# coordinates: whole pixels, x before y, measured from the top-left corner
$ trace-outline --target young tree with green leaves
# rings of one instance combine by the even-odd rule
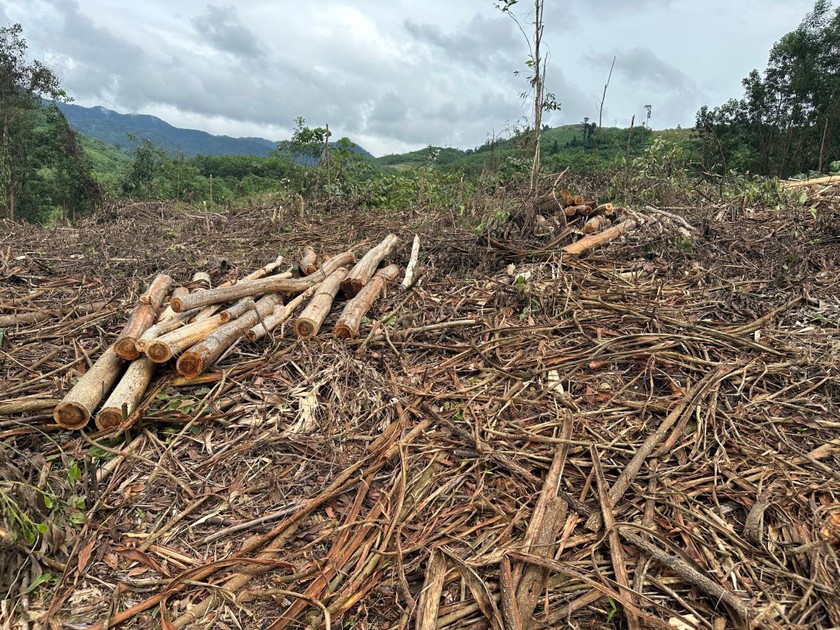
[[[767,67],[762,75],[755,69],[742,82],[745,92],[741,99],[733,99],[713,109],[704,106],[697,114],[696,124],[701,152],[706,170],[722,172],[733,169],[782,177],[811,170],[823,171],[830,162],[840,160],[840,7],[833,9],[829,0],[817,0],[814,7],[797,29],[782,37],[771,49]]]
[[[27,192],[25,188],[29,162],[29,140],[36,120],[33,114],[41,105],[40,97],[61,100],[66,99],[66,94],[60,86],[56,75],[39,61],[29,62],[27,58],[27,43],[22,35],[22,28],[19,23],[8,27],[0,27],[0,122],[2,129],[0,140],[0,201],[3,215],[11,219],[16,219],[19,198]]]

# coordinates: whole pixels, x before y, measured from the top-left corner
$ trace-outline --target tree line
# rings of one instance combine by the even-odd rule
[[[533,144],[526,129],[505,140],[493,139],[472,150],[430,148],[413,153],[370,160],[345,137],[333,143],[329,127],[308,127],[303,118],[296,119],[294,133],[269,156],[172,156],[144,139],[130,158],[73,132],[54,102],[68,100],[54,73],[38,61],[29,61],[20,24],[0,28],[0,217],[46,222],[92,211],[106,198],[161,199],[214,204],[232,203],[263,195],[281,199],[296,195],[361,206],[397,208],[414,204],[462,205],[469,192],[500,185],[533,185]],[[816,0],[815,6],[798,27],[773,44],[765,71],[753,70],[743,81],[744,95],[713,108],[701,107],[691,135],[674,133],[669,141],[679,143],[696,175],[722,178],[733,172],[780,178],[806,172],[840,172],[840,8],[833,9],[829,0]],[[658,135],[649,128],[650,109],[647,105],[647,121],[634,129],[602,129],[586,119],[571,136],[566,128],[542,129],[542,169],[556,172],[568,166],[583,172],[625,168],[631,158],[642,155]]]

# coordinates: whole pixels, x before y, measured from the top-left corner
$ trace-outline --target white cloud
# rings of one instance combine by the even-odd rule
[[[375,153],[418,148],[429,143],[465,147],[478,145],[529,110],[518,94],[525,89],[527,46],[515,23],[494,8],[492,0],[389,0],[326,0],[316,3],[287,0],[212,1],[200,0],[125,2],[121,0],[4,0],[0,19],[21,22],[33,53],[54,67],[78,103],[158,115],[173,124],[233,135],[255,135],[276,139],[289,135],[294,117],[301,115],[314,124],[329,123],[336,136],[347,135]],[[573,0],[569,3],[547,2],[545,43],[551,57],[547,86],[562,104],[562,111],[547,117],[550,124],[575,123],[587,115],[594,119],[613,53],[619,58],[606,103],[605,124],[624,124],[647,103],[653,104],[653,126],[690,125],[700,104],[716,105],[740,93],[740,81],[753,67],[763,68],[771,44],[797,24],[812,7],[812,0],[642,0],[635,2]],[[527,12],[520,15],[527,30]]]

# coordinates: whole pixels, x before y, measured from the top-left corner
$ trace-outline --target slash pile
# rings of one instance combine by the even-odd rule
[[[8,326],[2,347],[0,461],[3,514],[0,556],[4,622],[84,628],[602,628],[827,628],[840,626],[840,473],[840,244],[830,224],[814,220],[808,211],[757,209],[739,218],[719,207],[686,210],[685,221],[702,227],[685,239],[646,215],[625,213],[639,224],[604,248],[573,256],[554,249],[507,241],[503,249],[438,217],[338,215],[303,220],[288,232],[268,228],[272,209],[198,216],[168,208],[142,207],[67,231],[11,226],[0,244],[0,302],[7,313],[49,313],[51,318]],[[220,285],[232,267],[253,269],[280,254],[301,258],[302,279],[319,272],[303,246],[336,253],[369,237],[365,247],[411,223],[424,244],[420,282],[391,290],[371,307],[358,339],[339,338],[336,311],[319,324],[332,335],[278,329],[253,343],[246,335],[197,378],[159,372],[133,412],[120,413],[120,428],[96,433],[58,429],[51,412],[98,351],[115,345],[127,327],[111,305],[121,296],[154,295],[156,273],[185,279],[198,266]],[[389,260],[408,268],[409,249],[396,245]],[[184,298],[216,292],[198,277]],[[335,292],[324,277],[303,301]],[[145,212],[161,220],[134,223]],[[150,245],[138,255],[136,240]]]

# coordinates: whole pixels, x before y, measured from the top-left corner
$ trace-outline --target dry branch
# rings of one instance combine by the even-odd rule
[[[23,324],[38,323],[52,319],[62,317],[69,313],[74,312],[79,315],[84,315],[96,312],[108,305],[104,301],[95,303],[77,305],[59,309],[33,311],[0,316],[0,328],[8,328]]]
[[[634,229],[637,225],[636,221],[632,219],[627,220],[599,233],[587,236],[563,248],[563,252],[569,255],[577,255],[591,249],[607,243]]]
[[[347,303],[335,326],[334,337],[338,339],[354,339],[358,334],[362,319],[378,298],[388,283],[396,281],[399,277],[399,267],[393,264],[378,271],[367,285],[351,300]]]
[[[342,290],[346,298],[351,298],[358,294],[373,276],[380,263],[389,256],[399,242],[399,238],[393,234],[389,234],[384,240],[367,252],[364,256],[352,269],[347,275],[342,284]]]
[[[294,279],[272,277],[249,281],[244,281],[229,287],[221,287],[203,292],[199,294],[191,294],[180,300],[173,301],[173,307],[178,312],[207,305],[223,303],[244,297],[261,295],[268,293],[283,293],[292,294],[300,292],[322,281],[334,270],[353,262],[354,258],[353,253],[348,251],[335,256],[324,262],[320,270],[306,277]]]
[[[823,185],[827,184],[840,183],[840,175],[830,175],[832,176],[827,176],[811,179],[792,181],[787,181],[782,183],[783,188],[792,189],[804,187],[812,185]]]
[[[172,284],[172,278],[164,274],[159,274],[153,281],[146,292],[140,298],[120,336],[114,344],[114,348],[118,355],[125,360],[133,360],[139,357],[139,351],[136,345],[137,341],[148,328],[152,326],[158,316],[160,307]]]
[[[553,460],[546,477],[523,541],[523,551],[547,558],[554,558],[557,536],[568,514],[568,503],[557,495],[569,449],[568,441],[572,437],[573,420],[570,413],[566,413],[560,438],[565,442],[555,447]],[[521,626],[526,629],[532,626],[531,616],[546,585],[547,571],[542,567],[532,564],[525,566],[519,565],[514,569],[512,583],[515,589],[515,600]],[[514,617],[514,611],[510,610],[507,616]]]
[[[333,301],[339,290],[342,282],[347,275],[347,269],[343,267],[332,272],[319,286],[310,302],[295,322],[294,327],[295,332],[299,339],[306,339],[316,336],[323,322],[331,309]]]
[[[415,235],[409,259],[401,286],[406,290],[412,287],[415,281],[415,273],[419,258],[420,244],[420,240],[419,235]]]
[[[122,371],[123,361],[113,347],[109,347],[94,364],[79,380],[56,407],[53,412],[53,417],[58,425],[67,429],[80,429],[86,425],[95,409],[110,390]]]
[[[278,294],[269,294],[260,299],[256,304],[255,309],[219,327],[202,341],[192,347],[179,358],[176,364],[176,368],[179,374],[187,378],[196,378],[218,359],[221,355],[262,318],[270,314],[281,299]]]

